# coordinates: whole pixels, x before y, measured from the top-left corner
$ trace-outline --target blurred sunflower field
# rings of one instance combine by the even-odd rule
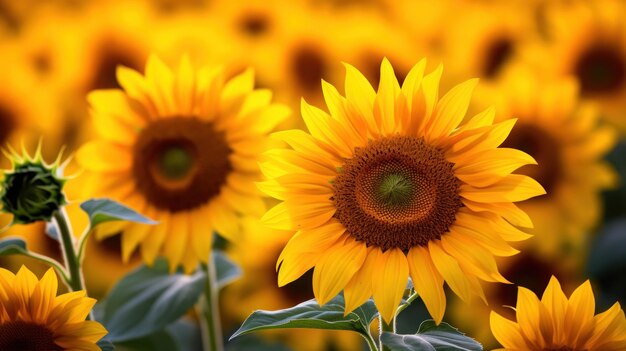
[[[626,319],[620,304],[626,302],[626,53],[626,0],[65,0],[0,0],[0,143],[4,155],[0,163],[0,351],[210,351],[277,350],[388,351],[405,350],[626,351]]]

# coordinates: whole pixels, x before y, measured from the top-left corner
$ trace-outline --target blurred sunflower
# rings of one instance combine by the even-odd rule
[[[297,130],[277,133],[291,148],[269,150],[261,167],[268,180],[258,185],[268,194],[283,201],[266,213],[263,219],[266,225],[279,229],[297,231],[285,247],[279,259],[279,286],[287,285],[313,267],[313,291],[319,303],[324,304],[344,289],[347,313],[359,306],[372,296],[384,320],[390,322],[405,290],[409,274],[433,318],[439,323],[445,311],[444,281],[465,301],[476,295],[484,298],[479,279],[494,282],[508,282],[499,274],[494,256],[510,256],[518,253],[506,242],[524,240],[529,236],[509,223],[525,227],[533,226],[530,219],[512,203],[545,193],[542,187],[529,176],[509,174],[517,168],[535,161],[522,151],[497,147],[506,137],[514,124],[514,119],[493,125],[494,109],[488,109],[461,126],[477,80],[471,80],[457,86],[438,100],[438,89],[442,66],[424,77],[425,59],[413,67],[400,88],[390,63],[385,58],[381,66],[381,82],[376,93],[361,72],[346,64],[345,98],[331,85],[324,82],[322,86],[330,114],[302,101],[302,116],[311,134]]]
[[[514,60],[520,45],[536,36],[532,13],[522,8],[511,6],[507,3],[492,3],[468,2],[459,4],[452,11],[456,16],[456,20],[451,22],[452,26],[444,32],[442,55],[446,60],[447,67],[450,67],[451,77],[458,77],[463,80],[472,77],[480,77],[485,83],[497,80],[507,69]]]
[[[5,350],[35,351],[48,350],[60,351],[65,350],[91,350],[95,351],[100,349],[95,343],[108,333],[98,322],[85,320],[96,300],[86,297],[84,290],[57,296],[58,281],[54,269],[49,269],[40,281],[32,272],[23,266],[16,275],[0,267],[0,349]]]
[[[254,90],[254,74],[250,69],[225,83],[220,69],[209,67],[196,71],[186,58],[182,60],[176,72],[172,72],[161,60],[153,56],[148,59],[145,77],[126,67],[118,68],[118,80],[124,90],[103,90],[93,92],[87,97],[93,109],[94,123],[100,138],[81,147],[76,158],[90,173],[92,184],[86,187],[86,195],[111,197],[161,222],[155,226],[121,223],[96,232],[101,239],[122,231],[122,254],[125,261],[139,245],[144,261],[151,264],[160,253],[168,258],[172,270],[182,263],[188,273],[200,262],[207,262],[210,253],[213,230],[229,239],[236,239],[239,232],[238,214],[261,215],[266,207],[253,183],[260,175],[256,160],[269,142],[265,135],[288,116],[289,110],[284,106],[270,103],[272,93],[267,90]]]
[[[494,86],[482,99],[482,107],[497,101],[496,108],[502,117],[514,116],[519,119],[503,146],[521,150],[529,154],[537,161],[538,165],[526,165],[516,172],[534,178],[543,186],[547,195],[522,202],[518,205],[533,218],[535,226],[531,232],[536,237],[526,242],[545,255],[576,260],[576,256],[583,255],[589,238],[589,232],[597,223],[602,213],[601,191],[614,186],[617,181],[616,173],[603,158],[612,148],[616,141],[616,132],[608,126],[598,124],[599,115],[594,108],[580,103],[576,81],[569,79],[540,79],[524,69],[512,71],[499,86]]]
[[[626,119],[623,114],[626,107],[626,27],[622,14],[626,13],[626,3],[618,0],[601,0],[597,1],[586,1],[552,2],[545,10],[546,23],[549,40],[540,47],[534,46],[529,48],[527,54],[530,60],[534,60],[544,74],[574,75],[580,84],[582,97],[599,105],[606,119],[620,128],[622,132],[626,130]]]
[[[480,342],[487,351],[498,347],[489,327],[489,317],[492,310],[508,318],[515,318],[515,311],[509,307],[516,304],[517,286],[522,286],[538,294],[544,290],[552,275],[557,275],[561,277],[561,281],[567,289],[576,287],[574,282],[579,280],[577,267],[564,267],[559,259],[548,259],[535,253],[530,250],[526,250],[510,259],[504,260],[499,260],[502,274],[514,284],[487,284],[484,290],[489,306],[479,302],[464,303],[458,299],[453,299],[451,306],[450,322],[457,327]]]
[[[493,334],[506,350],[525,350],[534,351],[557,350],[618,351],[626,349],[626,319],[619,303],[615,303],[610,309],[595,316],[595,301],[591,285],[588,280],[573,292],[569,299],[565,295],[557,279],[552,277],[540,301],[536,294],[523,287],[519,287],[516,311],[516,323],[492,311],[490,324]]]
[[[245,218],[242,224],[246,239],[237,243],[229,248],[229,254],[236,262],[240,264],[243,272],[243,277],[227,287],[221,297],[225,307],[223,311],[230,315],[230,319],[236,319],[237,326],[255,310],[278,310],[292,307],[300,303],[314,298],[311,285],[311,270],[295,281],[280,288],[275,283],[277,278],[276,263],[282,249],[291,236],[290,232],[269,229],[261,224],[258,219]],[[291,329],[268,332],[263,335],[273,340],[280,340],[295,350],[303,351],[332,350],[357,351],[362,350],[362,339],[356,333],[313,329]]]
[[[318,86],[322,79],[334,81],[340,76],[341,68],[337,55],[341,44],[336,35],[342,28],[332,15],[312,10],[308,12],[296,12],[289,15],[287,23],[283,24],[284,30],[279,32],[270,40],[256,50],[255,64],[259,71],[259,80],[264,84],[275,91],[277,100],[284,103],[293,103],[303,97],[309,100],[317,102],[324,101]]]

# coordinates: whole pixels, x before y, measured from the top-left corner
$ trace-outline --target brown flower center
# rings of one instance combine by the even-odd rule
[[[537,161],[538,165],[527,165],[518,169],[516,173],[527,175],[539,182],[549,195],[553,191],[562,175],[562,164],[559,144],[554,137],[543,129],[530,124],[519,123],[515,126],[502,146],[517,149],[525,152],[530,155]]]
[[[5,145],[9,138],[11,134],[17,127],[15,117],[13,111],[8,107],[0,103],[0,144]]]
[[[257,37],[267,33],[270,28],[270,23],[269,19],[266,14],[260,13],[253,13],[246,13],[239,19],[238,24],[241,31],[245,34],[251,37]]]
[[[194,117],[182,117],[177,117],[162,119],[152,123],[141,132],[134,147],[134,155],[133,172],[138,190],[145,196],[149,203],[160,209],[172,212],[189,210],[201,206],[220,193],[220,190],[232,168],[229,158],[232,151],[226,141],[224,132],[216,130],[214,123],[202,121]]]
[[[31,322],[14,321],[0,325],[0,350],[9,351],[60,351],[64,349],[54,343],[54,334],[43,325],[35,324]]]
[[[97,61],[93,75],[92,81],[88,87],[88,91],[99,89],[120,89],[121,87],[117,81],[116,70],[119,65],[125,66],[135,70],[140,71],[142,67],[143,61],[131,50],[119,45],[114,42],[105,41],[97,57]]]
[[[559,269],[555,270],[555,265],[534,255],[526,253],[522,253],[507,268],[503,270],[502,274],[515,284],[500,284],[494,285],[494,289],[489,295],[490,305],[499,313],[511,319],[515,319],[515,311],[505,306],[516,306],[518,291],[518,286],[523,286],[537,294],[541,295],[548,283],[552,274],[557,274]]]
[[[354,157],[346,161],[333,183],[334,189],[333,201],[337,209],[335,217],[347,228],[347,232],[357,240],[365,242],[369,246],[376,246],[384,250],[399,248],[406,251],[415,246],[425,246],[431,240],[440,238],[454,221],[456,213],[462,205],[459,194],[459,182],[453,171],[453,164],[445,159],[441,151],[426,144],[423,138],[408,136],[394,136],[373,141],[364,147],[355,149]]]
[[[581,85],[581,93],[586,96],[598,94],[604,94],[614,92],[624,87],[626,80],[626,57],[618,48],[611,45],[603,44],[595,44],[585,51],[579,58],[574,67],[574,73],[577,77]]]
[[[513,54],[514,48],[513,42],[507,38],[501,38],[494,41],[487,47],[485,62],[483,71],[483,75],[488,78],[493,78],[498,75],[505,63],[510,59]]]
[[[311,45],[304,46],[301,46],[295,49],[292,55],[290,63],[290,69],[299,87],[304,90],[311,91],[318,90],[328,68],[326,60],[319,50]]]

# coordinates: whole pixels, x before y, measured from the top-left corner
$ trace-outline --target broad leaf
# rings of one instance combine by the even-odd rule
[[[99,224],[111,221],[127,221],[148,224],[155,224],[158,223],[121,204],[109,199],[91,199],[82,203],[80,206],[83,211],[87,213],[90,223],[90,228],[92,229]]]
[[[26,245],[26,243],[23,239],[16,237],[6,237],[0,241],[0,256],[19,254],[27,254],[28,252]]]
[[[167,262],[159,258],[152,267],[142,266],[125,277],[114,287],[103,305],[102,321],[109,332],[109,338],[114,342],[127,341],[150,335],[161,330],[181,317],[196,303],[203,292],[206,282],[206,276],[202,270],[198,270],[192,276],[179,273],[169,274]]]
[[[255,311],[247,318],[237,332],[234,333],[230,340],[238,336],[262,330],[272,329],[303,328],[341,330],[355,331],[364,335],[368,333],[369,323],[376,317],[376,308],[371,300],[367,302],[356,310],[344,317],[344,300],[343,295],[339,295],[323,306],[320,306],[315,299],[304,302],[294,307],[277,311]]]
[[[212,252],[213,258],[213,264],[215,265],[216,273],[217,284],[220,289],[225,286],[237,279],[241,276],[241,269],[224,254],[220,251],[215,250]]]
[[[135,340],[119,343],[119,351],[168,351],[184,351],[176,342],[174,336],[169,332],[164,330]]]
[[[438,327],[433,320],[429,320],[423,322],[420,326],[417,334],[407,335],[400,335],[386,332],[381,335],[381,341],[393,351],[404,351],[408,350],[415,351],[482,351],[483,349],[480,343],[460,332],[455,328],[446,323],[441,323]]]

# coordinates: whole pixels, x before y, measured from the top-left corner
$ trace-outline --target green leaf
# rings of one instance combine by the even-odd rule
[[[304,302],[294,307],[277,311],[255,311],[247,318],[239,329],[231,336],[231,340],[238,336],[262,330],[275,329],[298,328],[303,328],[354,331],[367,336],[369,329],[369,325],[376,315],[376,308],[371,300],[367,302],[356,310],[344,317],[344,300],[343,295],[339,295],[323,306],[320,306],[315,299]]]
[[[114,287],[103,305],[102,321],[109,332],[109,338],[114,342],[127,341],[147,336],[161,330],[181,317],[196,303],[203,292],[206,284],[206,276],[201,269],[190,275],[186,275],[181,273],[169,274],[167,262],[159,258],[152,267],[142,266],[125,277]]]
[[[183,351],[176,342],[174,336],[170,332],[163,330],[142,338],[120,343],[119,344],[121,351],[127,350],[138,351]]]
[[[100,347],[101,351],[113,351],[116,349],[112,342],[106,337],[97,342],[97,345]]]
[[[89,216],[91,230],[92,229],[99,224],[111,221],[127,221],[148,224],[155,224],[158,223],[121,204],[109,199],[91,199],[84,202],[80,205],[81,209]]]
[[[482,351],[483,349],[480,343],[460,332],[455,328],[446,323],[441,323],[438,327],[433,320],[427,320],[422,323],[419,328],[417,334],[407,335],[400,335],[386,332],[382,334],[381,339],[384,344],[389,347],[391,351],[404,351],[408,350],[417,351]]]
[[[216,272],[216,276],[218,288],[220,289],[229,284],[240,277],[242,273],[240,268],[233,262],[223,253],[217,250],[212,251],[213,258],[213,262],[215,266]]]
[[[23,239],[16,237],[6,237],[0,241],[0,256],[12,255],[17,254],[27,254],[28,252],[26,245],[26,243]]]

